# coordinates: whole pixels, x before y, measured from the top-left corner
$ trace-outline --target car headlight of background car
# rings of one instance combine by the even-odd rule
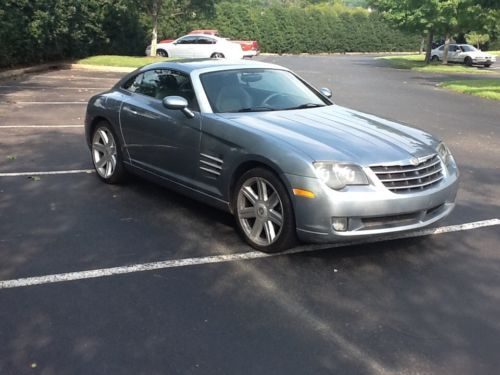
[[[438,153],[441,159],[446,166],[449,166],[452,161],[453,163],[453,157],[450,151],[446,145],[442,142],[437,146],[436,150]]]
[[[313,162],[318,178],[329,187],[338,191],[348,185],[368,185],[369,183],[368,179],[360,166],[349,164],[342,164],[334,162]]]

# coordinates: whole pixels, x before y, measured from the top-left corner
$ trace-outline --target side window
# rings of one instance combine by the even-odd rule
[[[443,51],[444,50],[444,46],[441,46],[439,49],[439,51]]]
[[[138,75],[134,78],[129,81],[122,87],[129,91],[153,97],[155,97],[158,89],[158,70],[150,70],[152,71],[147,71]]]
[[[215,44],[215,40],[211,38],[207,37],[199,37],[197,43],[200,44]]]
[[[199,111],[199,109],[195,93],[189,76],[183,73],[172,70],[163,70],[161,75],[159,77],[159,87],[156,93],[156,98],[161,100],[167,96],[179,96],[184,98],[189,102],[188,107],[195,111]]]
[[[180,44],[195,44],[197,39],[197,37],[191,36],[187,36],[185,37],[180,39],[177,43]]]
[[[180,96],[185,98],[189,103],[188,107],[192,110],[199,111],[199,108],[194,90],[189,76],[183,73],[167,69],[157,69],[144,72],[129,80],[123,87],[125,89],[132,92],[152,97],[161,100],[167,96]]]

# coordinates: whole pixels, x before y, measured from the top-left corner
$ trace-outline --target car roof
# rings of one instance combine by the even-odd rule
[[[155,63],[144,66],[136,71],[137,72],[155,69],[170,69],[183,71],[189,74],[197,70],[210,71],[240,69],[261,68],[289,70],[281,66],[258,61],[246,60],[213,59],[181,59],[179,60],[167,61]]]

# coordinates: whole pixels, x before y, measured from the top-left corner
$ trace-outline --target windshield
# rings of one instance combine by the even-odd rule
[[[243,69],[239,70],[229,70],[206,73],[199,76],[210,104],[214,113],[271,111],[300,109],[331,105],[329,101],[321,97],[294,75],[287,71],[272,69]]]
[[[471,52],[476,51],[478,50],[474,47],[470,45],[461,45],[462,50],[465,52]]]

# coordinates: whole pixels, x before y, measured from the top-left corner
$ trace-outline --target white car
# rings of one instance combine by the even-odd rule
[[[448,55],[448,61],[451,62],[463,63],[469,66],[476,65],[483,65],[487,67],[491,66],[496,60],[495,56],[481,51],[473,46],[468,44],[449,44]],[[444,45],[439,46],[441,47],[436,48],[431,51],[431,61],[438,61],[443,59],[444,51]]]
[[[216,58],[239,59],[243,59],[243,52],[241,46],[237,43],[232,42],[222,38],[214,36],[201,34],[189,34],[167,43],[157,43],[157,55],[167,57],[190,58]],[[149,56],[151,46],[148,46],[146,50],[146,55]]]

